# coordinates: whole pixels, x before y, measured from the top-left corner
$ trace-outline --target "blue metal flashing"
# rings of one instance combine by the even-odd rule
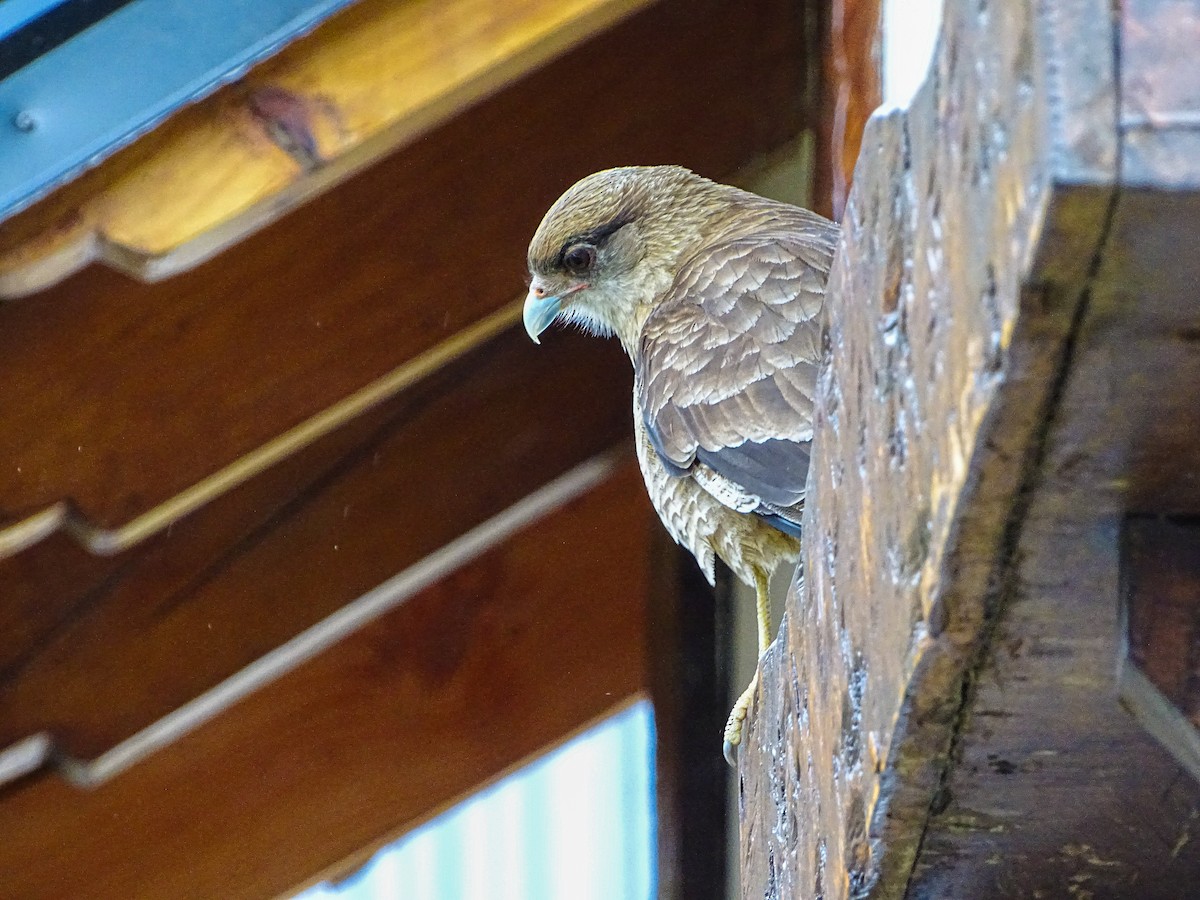
[[[0,79],[5,78],[38,57],[49,52],[133,0],[0,0]]]
[[[0,5],[0,38],[4,37],[35,20],[54,8],[62,5],[65,0],[1,0]]]
[[[352,0],[133,0],[0,81],[0,220],[11,215],[141,135],[177,109],[240,77],[248,68],[312,28]],[[0,34],[30,27],[39,6],[47,9],[63,5],[45,0],[8,7],[12,0],[0,1]]]

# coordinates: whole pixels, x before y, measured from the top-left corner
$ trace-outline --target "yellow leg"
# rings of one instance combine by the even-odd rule
[[[741,742],[744,722],[752,705],[759,681],[759,669],[762,657],[770,642],[770,613],[769,574],[757,567],[754,571],[755,579],[759,661],[749,685],[739,697],[730,713],[724,732],[724,755],[728,763],[732,766],[736,765],[735,749]]]

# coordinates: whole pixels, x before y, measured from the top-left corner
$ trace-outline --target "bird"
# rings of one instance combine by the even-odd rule
[[[810,460],[817,379],[822,357],[826,286],[840,227],[811,211],[710,180],[678,165],[617,167],[597,172],[575,183],[547,210],[528,248],[529,289],[523,305],[523,325],[535,344],[553,322],[573,324],[596,336],[616,336],[634,368],[633,409],[635,451],[651,502],[672,538],[691,552],[710,584],[715,584],[716,557],[756,593],[759,667],[729,714],[723,737],[724,756],[733,765],[759,681],[762,657],[771,642],[768,581],[775,568],[799,559],[802,515]]]

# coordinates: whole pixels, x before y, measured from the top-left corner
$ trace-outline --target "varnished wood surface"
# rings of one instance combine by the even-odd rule
[[[514,298],[522,283],[525,243],[545,208],[567,184],[598,167],[629,162],[678,162],[719,178],[791,136],[798,127],[796,105],[778,69],[800,66],[796,44],[776,39],[765,54],[757,39],[764,29],[797,30],[790,4],[766,0],[752,11],[717,3],[661,2],[509,88],[201,267],[158,284],[144,285],[105,268],[92,267],[41,294],[0,307],[0,521],[11,525],[66,499],[91,523],[113,529],[154,508]],[[579,140],[557,141],[566,109]],[[580,92],[580,73],[604,89]]]
[[[746,5],[663,0],[493,95],[206,264],[166,281],[148,285],[95,265],[0,312],[0,529],[66,501],[88,523],[114,532],[141,518],[512,303],[522,289],[524,245],[547,205],[573,180],[601,167],[625,163],[678,162],[720,179],[794,137],[800,125],[801,15],[785,0]],[[636,473],[629,474],[461,572],[89,794],[45,772],[0,791],[0,833],[15,835],[0,856],[0,897],[268,897],[375,844],[646,687],[643,610],[650,517]],[[90,759],[270,650],[629,430],[629,370],[617,346],[557,333],[539,349],[514,330],[240,479],[228,480],[187,513],[102,556],[57,532],[0,560],[0,743],[46,731],[71,755]],[[565,124],[583,139],[556,140]]]
[[[187,897],[247,900],[272,897],[374,846],[521,760],[620,705],[646,684],[645,633],[650,529],[656,527],[636,468],[631,464],[606,483],[398,608],[182,740],[92,792],[72,788],[50,773],[0,791],[0,897],[5,899],[176,900]]]
[[[0,577],[9,587],[0,604],[10,628],[0,631],[0,746],[47,729],[72,756],[94,757],[538,487],[629,433],[629,375],[616,345],[559,333],[538,349],[517,328],[355,425],[354,434],[337,433],[258,481],[225,497],[137,548],[115,558],[94,558],[64,538],[48,541],[0,565]]]
[[[841,219],[849,193],[866,122],[882,100],[881,69],[879,46],[881,19],[881,0],[833,0],[824,14],[824,30],[826,41],[822,57],[823,83],[820,124],[817,130],[817,165],[814,174],[814,200],[820,212],[837,220]]]

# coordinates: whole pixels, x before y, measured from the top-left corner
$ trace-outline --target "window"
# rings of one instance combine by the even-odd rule
[[[322,884],[301,894],[295,900],[650,900],[655,890],[654,767],[653,711],[648,701],[641,701],[415,830],[379,852],[362,870],[338,885]]]

